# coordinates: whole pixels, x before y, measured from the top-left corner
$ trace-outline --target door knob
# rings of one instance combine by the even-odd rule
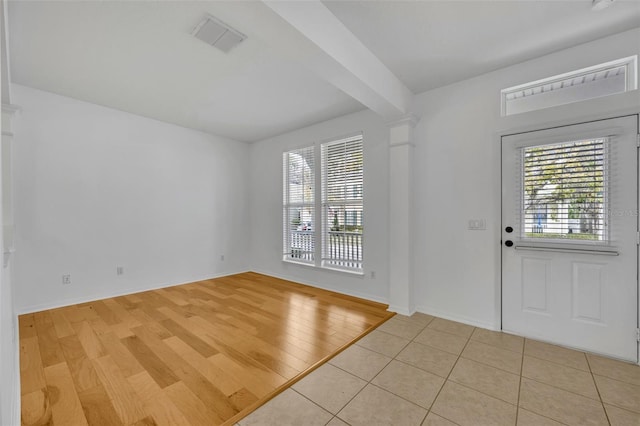
[[[505,229],[505,230],[507,233],[511,233],[513,232],[513,228],[511,226],[507,226]]]
[[[505,246],[510,247],[514,246],[513,245],[513,241],[509,240],[505,241]]]

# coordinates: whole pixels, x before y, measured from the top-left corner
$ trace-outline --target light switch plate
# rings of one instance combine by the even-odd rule
[[[468,229],[471,230],[485,230],[486,228],[486,220],[484,219],[469,219],[468,222]]]

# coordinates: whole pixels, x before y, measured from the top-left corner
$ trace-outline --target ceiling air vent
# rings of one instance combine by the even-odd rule
[[[247,38],[245,35],[225,24],[213,16],[207,15],[193,30],[192,35],[205,42],[216,47],[224,52],[228,52],[237,45]]]

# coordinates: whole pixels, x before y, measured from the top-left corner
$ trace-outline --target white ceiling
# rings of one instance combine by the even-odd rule
[[[503,1],[427,1],[409,2],[387,1],[380,2],[346,1],[324,1],[329,9],[397,76],[414,92],[418,93],[541,56],[546,54],[640,26],[640,1],[617,1],[609,8],[599,12],[591,11],[591,0],[555,1],[551,0],[525,1],[515,0]]]
[[[347,89],[355,76],[364,81],[362,71],[342,74],[321,64],[304,32],[273,11],[287,5],[267,6],[259,1],[13,1],[8,3],[9,55],[13,82],[242,141],[254,141],[365,108],[367,96],[379,96],[377,91],[360,96]],[[387,1],[325,1],[324,5],[363,45],[358,53],[369,50],[385,72],[384,65],[414,94],[605,36],[640,26],[640,1],[619,0],[602,12],[592,12],[590,0],[552,1],[514,1],[427,1],[409,2]],[[192,37],[190,32],[206,13],[211,13],[248,35],[248,39],[226,54]]]

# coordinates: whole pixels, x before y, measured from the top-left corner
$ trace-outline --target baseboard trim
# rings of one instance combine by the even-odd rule
[[[302,281],[296,277],[291,277],[269,271],[254,268],[250,271],[257,273],[270,276],[284,280],[291,281],[306,285],[312,287],[334,292],[374,302],[388,305],[389,303],[388,299],[378,297],[357,292],[350,291],[346,291],[343,289],[339,289],[333,288],[329,286],[324,286],[314,283],[310,283],[307,281]]]
[[[406,316],[410,316],[414,314],[416,311],[416,309],[408,309],[410,308],[394,305],[389,305],[388,311],[397,313],[398,314]]]
[[[417,307],[417,311],[423,313],[434,316],[449,320],[454,321],[481,328],[497,331],[501,330],[500,326],[495,324],[491,322],[479,321],[473,318],[449,313],[430,306],[426,306],[422,305]]]
[[[65,299],[48,303],[19,307],[16,308],[17,315],[32,313],[52,309],[109,298],[129,295],[142,292],[160,289],[187,284],[194,282],[212,279],[248,272],[250,272],[248,269],[234,272],[227,272],[220,274],[198,278],[190,279],[189,281],[178,283],[171,283],[155,284],[139,287],[133,287],[113,292],[96,293],[91,295]]]
[[[179,283],[173,283],[153,284],[148,286],[138,287],[132,287],[113,292],[109,292],[97,293],[80,297],[70,298],[60,300],[47,303],[17,307],[16,314],[19,315],[31,313],[94,301],[109,298],[122,296],[186,284],[193,282],[223,277],[248,272],[253,272],[271,276],[285,280],[297,282],[313,287],[375,302],[385,304],[389,303],[387,299],[381,298],[367,294],[339,289],[328,286],[324,286],[313,283],[302,281],[297,278],[258,269],[248,269],[238,271],[230,272],[192,279],[188,281]],[[390,308],[391,311],[403,313]]]

